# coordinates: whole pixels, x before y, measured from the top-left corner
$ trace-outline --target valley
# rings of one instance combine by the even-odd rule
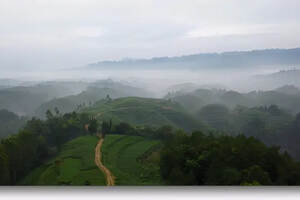
[[[296,185],[300,183],[300,149],[298,144],[300,127],[300,89],[296,78],[298,70],[294,69],[255,77],[245,80],[262,89],[248,91],[231,89],[228,85],[195,82],[179,82],[175,84],[168,83],[157,90],[147,86],[141,81],[130,81],[106,79],[86,82],[82,81],[67,81],[31,82],[26,84],[22,82],[11,82],[16,85],[3,85],[0,90],[0,173],[0,185],[27,185],[46,186],[63,185],[80,186],[84,185],[101,186],[146,186],[169,185]],[[259,84],[266,85],[264,89]]]

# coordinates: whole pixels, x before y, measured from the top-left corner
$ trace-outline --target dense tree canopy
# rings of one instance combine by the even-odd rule
[[[77,114],[76,112],[60,115],[58,111],[54,116],[50,111],[47,114],[47,120],[42,120],[33,118],[27,122],[25,126],[18,134],[10,136],[1,140],[0,147],[0,184],[9,185],[13,185],[31,170],[54,153],[56,152],[55,149],[59,150],[62,144],[76,137],[86,133],[84,126],[85,124],[89,123],[89,117],[85,114]]]
[[[161,153],[161,173],[163,177],[169,184],[182,185],[273,185],[293,185],[300,184],[300,167],[298,163],[294,162],[287,153],[279,154],[279,148],[275,147],[268,147],[261,142],[252,137],[248,138],[241,135],[235,137],[229,136],[222,136],[206,135],[200,132],[194,132],[190,137],[182,133],[178,134],[171,140],[165,146]]]

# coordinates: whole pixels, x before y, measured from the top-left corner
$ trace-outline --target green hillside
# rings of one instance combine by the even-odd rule
[[[72,140],[64,145],[58,155],[47,161],[42,165],[34,170],[18,183],[18,185],[106,185],[105,177],[95,164],[95,148],[99,139],[95,136],[83,136]],[[158,154],[152,154],[151,150],[155,150],[159,148],[161,144],[158,140],[151,140],[136,136],[114,135],[106,135],[103,145],[101,149],[102,153],[102,162],[112,173],[116,178],[116,185],[157,185],[161,184],[161,181],[159,173],[159,158]]]
[[[66,113],[71,112],[81,107],[89,106],[91,104],[98,100],[103,99],[108,95],[112,97],[113,98],[121,97],[126,95],[119,91],[113,89],[107,88],[89,88],[85,91],[84,91],[77,95],[72,95],[64,97],[51,100],[39,106],[35,112],[35,115],[41,117],[45,117],[45,114],[47,110],[51,110],[53,111],[56,107],[62,113]]]
[[[51,100],[44,103],[35,110],[35,115],[41,117],[45,117],[46,110],[54,110],[56,107],[62,113],[72,112],[75,110],[81,109],[85,107],[91,106],[93,104],[97,101],[104,99],[108,96],[113,99],[116,98],[132,96],[147,96],[147,93],[141,89],[122,85],[123,84],[112,83],[104,85],[101,87],[95,83],[91,86],[81,93],[76,95],[72,95],[60,98],[56,98]],[[103,87],[106,86],[108,87]]]
[[[189,131],[202,128],[201,129],[205,128],[204,125],[193,116],[187,113],[183,107],[177,103],[162,99],[141,98],[137,97],[128,97],[108,101],[104,100],[96,102],[94,106],[83,110],[85,112],[95,115],[97,119],[102,120],[106,120],[113,119],[114,122],[120,122],[122,121],[137,125],[145,125],[154,126],[171,125],[177,128],[181,128]]]
[[[158,140],[151,140],[136,136],[114,135],[107,135],[102,146],[102,162],[112,173],[116,178],[116,185],[156,185],[161,184],[161,180],[159,172],[159,156],[151,151],[159,148],[161,144]],[[94,136],[83,136],[72,140],[64,145],[59,154],[53,158],[47,161],[42,165],[34,170],[22,180],[17,185],[106,185],[105,176],[94,163],[95,155],[95,147],[98,141],[98,138]]]
[[[158,164],[159,161],[155,153],[147,157],[147,161],[143,164],[139,161],[145,153],[149,150],[154,149],[159,147],[160,142],[156,140],[149,140],[142,137],[136,136],[112,135],[107,135],[105,138],[102,149],[103,157],[102,163],[109,169],[116,178],[116,185],[158,185],[162,184],[160,177]]]
[[[64,145],[61,151],[57,156],[46,162],[41,166],[33,171],[21,181],[20,181],[19,185],[104,185],[106,184],[104,175],[97,167],[94,162],[94,158],[95,154],[94,150],[99,138],[95,136],[83,136],[70,141]]]

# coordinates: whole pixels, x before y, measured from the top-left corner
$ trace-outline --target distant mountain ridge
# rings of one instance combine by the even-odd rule
[[[266,49],[262,50],[242,51],[238,51],[219,53],[205,53],[199,54],[187,55],[176,57],[157,57],[149,59],[129,59],[117,61],[102,61],[90,64],[86,67],[89,69],[101,69],[105,68],[114,69],[124,69],[124,67],[128,68],[141,69],[170,69],[175,68],[179,69],[183,67],[190,69],[234,68],[239,67],[244,67],[267,66],[273,65],[280,66],[290,66],[288,65],[296,66],[300,65],[300,48],[294,48],[292,49]]]
[[[257,87],[261,89],[272,88],[276,88],[280,87],[284,85],[293,85],[297,87],[300,87],[300,78],[299,80],[300,74],[300,69],[292,69],[290,70],[281,70],[281,71],[269,74],[259,75],[252,77],[251,83],[250,81],[248,82],[252,84],[252,86],[257,85]]]

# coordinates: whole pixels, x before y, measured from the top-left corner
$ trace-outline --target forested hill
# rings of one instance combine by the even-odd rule
[[[31,115],[41,104],[46,102],[54,98],[57,98],[69,95],[76,94],[83,90],[87,87],[86,83],[78,82],[57,82],[45,82],[37,84],[30,86],[19,86],[1,89],[0,90],[0,109],[6,109],[11,111],[19,115]]]
[[[230,52],[218,53],[210,53],[189,55],[178,57],[159,57],[148,59],[129,59],[117,61],[102,61],[90,64],[87,67],[91,69],[101,69],[105,68],[114,69],[125,69],[131,68],[144,69],[155,68],[159,69],[166,68],[164,69],[176,68],[180,69],[184,68],[197,69],[205,69],[203,68],[212,69],[245,67],[268,66],[296,66],[300,65],[300,48],[295,48],[293,49],[267,49],[263,50],[243,51]]]
[[[200,88],[191,92],[185,92],[181,90],[174,92],[169,92],[164,98],[169,99],[175,101],[179,103],[189,111],[194,112],[198,111],[203,107],[210,104],[223,104],[230,108],[234,108],[238,105],[243,106],[250,107],[271,105],[274,104],[291,113],[296,114],[300,112],[300,95],[299,88],[292,85],[285,85],[280,87],[273,90],[265,91],[253,91],[246,93],[242,93],[235,91],[231,90],[219,89],[204,89]]]
[[[56,98],[46,102],[41,105],[36,109],[34,115],[43,118],[47,110],[51,110],[54,111],[56,107],[61,113],[65,113],[84,108],[93,105],[97,101],[108,97],[112,99],[123,97],[133,96],[144,97],[148,97],[152,94],[143,89],[127,85],[122,84],[108,79],[109,80],[101,80],[90,84],[88,88],[80,93],[75,95],[66,96],[61,98]]]

